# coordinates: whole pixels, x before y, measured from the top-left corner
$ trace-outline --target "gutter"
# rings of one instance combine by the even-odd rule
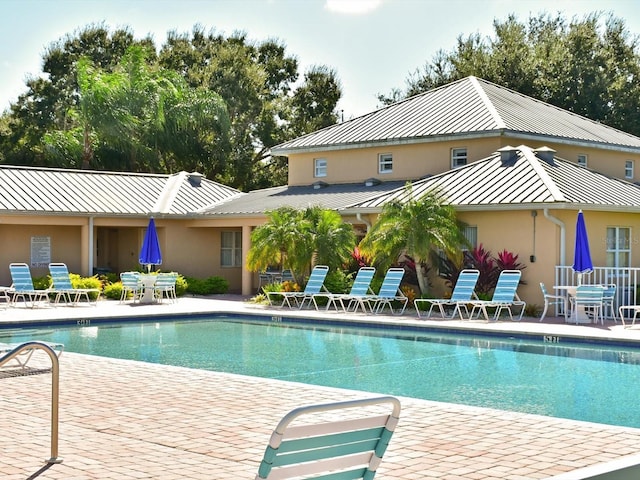
[[[555,217],[550,214],[548,208],[543,208],[544,217],[553,223],[560,227],[560,253],[559,264],[564,266],[567,263],[565,262],[566,256],[566,226],[562,221]]]
[[[366,220],[362,218],[361,213],[357,213],[356,216],[357,219],[364,224],[365,224],[367,232],[368,233],[371,227],[371,223]]]

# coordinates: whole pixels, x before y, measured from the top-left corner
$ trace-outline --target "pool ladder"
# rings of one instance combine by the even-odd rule
[[[16,347],[0,357],[0,368],[7,363],[21,354],[29,354],[36,350],[43,350],[50,357],[52,366],[51,370],[52,376],[51,422],[51,457],[44,461],[48,464],[55,464],[62,463],[62,458],[58,457],[58,436],[59,414],[59,361],[58,356],[53,348],[43,342],[31,341],[16,346]],[[17,372],[17,375],[29,375],[29,371],[23,369],[24,373]]]

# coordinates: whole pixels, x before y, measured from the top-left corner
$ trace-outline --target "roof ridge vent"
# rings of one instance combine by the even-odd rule
[[[328,187],[329,185],[328,183],[321,181],[316,181],[316,182],[312,184],[314,190],[316,190]]]
[[[496,150],[500,153],[501,161],[504,166],[512,165],[516,162],[517,154],[520,150],[518,148],[508,145]]]
[[[533,150],[533,151],[537,158],[546,162],[552,165],[554,164],[554,155],[557,151],[547,146],[545,146],[538,148]]]
[[[382,182],[380,179],[372,177],[373,178],[366,179],[364,183],[364,184],[366,187],[370,187],[378,185],[382,183]]]
[[[200,187],[202,179],[204,175],[196,171],[187,174],[187,178],[192,187]]]

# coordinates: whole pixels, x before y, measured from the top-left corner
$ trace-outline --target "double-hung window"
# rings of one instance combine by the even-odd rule
[[[632,160],[628,160],[626,161],[625,162],[625,179],[633,179],[634,177],[634,163]]]
[[[607,267],[631,267],[631,229],[628,227],[607,227],[606,254]]]
[[[242,232],[238,231],[223,231],[221,234],[221,267],[242,267]]]
[[[324,158],[317,158],[315,159],[314,160],[314,177],[318,178],[319,177],[326,177],[327,175],[327,160]]]
[[[461,167],[467,164],[467,148],[452,148],[451,151],[451,168],[453,169]]]
[[[388,173],[392,173],[393,169],[393,159],[392,154],[380,154],[378,158],[378,172],[381,174]]]

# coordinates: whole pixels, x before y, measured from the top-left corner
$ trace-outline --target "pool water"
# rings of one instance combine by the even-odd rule
[[[218,371],[441,401],[624,426],[640,427],[640,416],[635,405],[640,395],[640,349],[549,344],[537,341],[392,331],[379,329],[357,329],[267,322],[216,318],[211,320],[198,320],[152,323],[130,323],[36,329],[0,330],[0,342],[19,342],[33,339],[65,343],[65,351]]]

